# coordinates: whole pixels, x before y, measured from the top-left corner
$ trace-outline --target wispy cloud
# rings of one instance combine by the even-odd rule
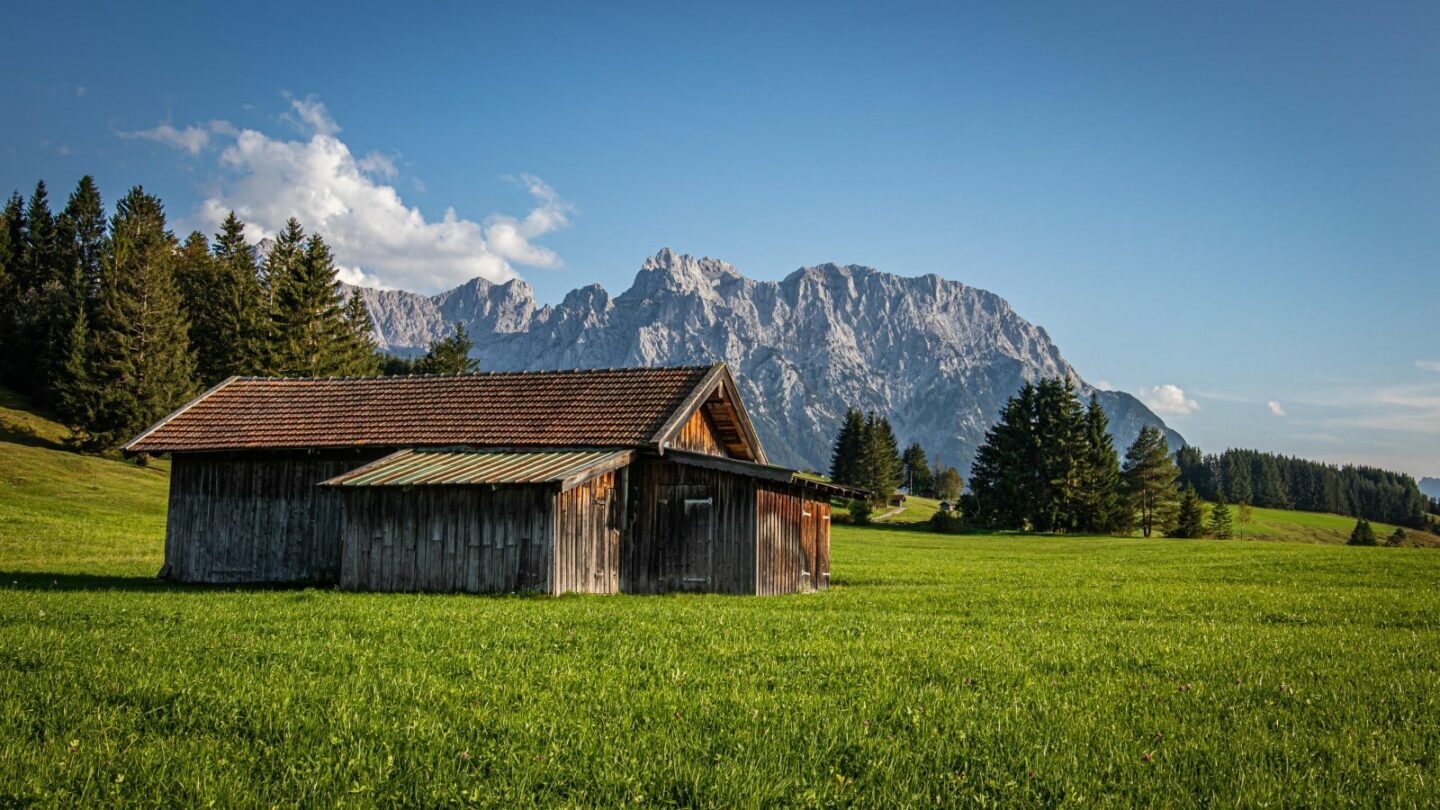
[[[119,132],[121,138],[147,140],[182,150],[192,155],[198,155],[210,144],[211,130],[206,127],[191,125],[180,129],[166,122],[149,129]]]
[[[1268,400],[1266,404],[1273,415],[1280,417],[1285,417],[1287,413],[1281,402],[1274,400]]]
[[[1395,386],[1379,389],[1371,395],[1367,412],[1356,416],[1342,417],[1333,420],[1333,424],[1393,431],[1431,435],[1440,435],[1440,385],[1414,385],[1410,386]]]
[[[1188,397],[1181,387],[1171,384],[1163,384],[1153,387],[1140,389],[1139,397],[1150,409],[1158,414],[1175,415],[1188,415],[1200,409],[1200,405],[1193,399]]]
[[[401,174],[393,158],[376,151],[357,158],[337,135],[342,129],[318,98],[288,98],[290,108],[281,117],[300,128],[305,137],[293,140],[221,122],[178,129],[167,123],[141,133],[122,133],[125,137],[146,138],[196,156],[217,148],[216,179],[196,214],[206,228],[215,229],[231,209],[247,224],[251,239],[272,237],[294,216],[310,231],[322,234],[332,247],[344,281],[427,292],[442,290],[476,277],[499,282],[518,277],[516,266],[552,268],[563,266],[562,258],[534,241],[567,225],[574,207],[541,179],[527,174],[514,179],[533,198],[534,205],[523,217],[497,213],[479,221],[463,218],[451,207],[438,219],[427,220],[418,208],[407,206],[393,183]]]
[[[1423,370],[1440,372],[1440,359],[1422,359],[1415,361],[1415,366]]]

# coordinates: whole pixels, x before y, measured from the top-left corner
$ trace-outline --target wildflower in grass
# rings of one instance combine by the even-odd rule
[[[468,761],[470,758],[470,754],[468,750],[465,750],[460,753],[460,759],[463,761]]]
[[[1152,761],[1151,755],[1147,752],[1142,754],[1142,762],[1148,763]]]
[[[69,741],[69,749],[72,754],[77,751],[80,743],[78,739],[73,739]]]

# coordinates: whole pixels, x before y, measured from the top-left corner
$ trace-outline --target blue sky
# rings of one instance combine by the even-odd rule
[[[1433,4],[1108,3],[988,5],[554,4],[294,7],[261,3],[212,11],[199,4],[29,4],[6,12],[0,188],[26,191],[43,176],[61,198],[82,173],[95,174],[108,201],[136,182],[161,195],[178,226],[207,228],[224,207],[242,207],[258,231],[292,213],[323,229],[349,270],[387,285],[431,291],[477,274],[524,277],[547,302],[586,282],[623,291],[643,259],[661,246],[726,259],[753,277],[772,279],[818,262],[861,263],[909,276],[932,272],[995,291],[1048,331],[1085,377],[1143,395],[1182,433],[1208,450],[1240,445],[1440,476],[1440,6]]]

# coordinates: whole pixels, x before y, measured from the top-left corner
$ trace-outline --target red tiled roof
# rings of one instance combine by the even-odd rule
[[[366,378],[231,378],[133,439],[124,449],[127,454],[270,448],[407,447],[636,447],[649,444],[716,367],[679,367]]]

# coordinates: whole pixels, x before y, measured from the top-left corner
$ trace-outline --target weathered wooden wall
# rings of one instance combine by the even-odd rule
[[[620,589],[620,555],[623,490],[617,487],[617,479],[628,476],[628,472],[609,472],[554,496],[556,521],[555,540],[554,592],[615,593]]]
[[[628,506],[621,551],[620,590],[629,593],[659,593],[675,591],[703,591],[738,594],[755,592],[756,479],[731,473],[679,464],[662,458],[641,458],[629,467]]]
[[[387,487],[361,487],[344,491],[343,554],[339,585],[348,589],[387,591],[423,591],[491,593],[534,590],[554,593],[554,488],[533,485],[494,488],[477,486],[391,488]]]
[[[243,452],[175,454],[172,461],[163,575],[183,582],[212,583],[271,582],[284,583],[333,583],[339,577],[341,506],[339,496],[316,486],[319,482],[385,455],[385,450],[317,452]]]
[[[798,489],[762,482],[757,493],[757,594],[769,595],[828,588],[830,509],[829,502]]]
[[[701,407],[695,411],[675,438],[670,444],[673,448],[723,457],[729,457],[729,452],[723,448],[717,436],[715,427],[707,413],[705,408]]]

